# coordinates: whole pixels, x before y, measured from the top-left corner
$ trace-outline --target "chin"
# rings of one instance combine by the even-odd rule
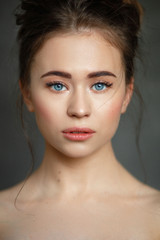
[[[66,155],[69,157],[73,159],[80,159],[85,158],[91,156],[93,152],[85,151],[84,152],[78,151],[80,152],[77,151],[75,152],[71,152],[68,154]]]
[[[56,149],[57,154],[62,156],[63,154],[64,158],[66,157],[74,159],[76,159],[88,157],[94,153],[94,151],[93,147],[80,144],[76,144],[75,146],[71,145],[73,146],[63,146],[63,148],[57,148],[53,147],[55,152]]]

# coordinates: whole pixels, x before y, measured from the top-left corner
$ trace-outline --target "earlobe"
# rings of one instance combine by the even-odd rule
[[[125,113],[130,102],[133,94],[134,86],[134,78],[132,78],[131,81],[126,87],[125,99],[124,99],[121,112],[123,115]]]
[[[23,99],[29,112],[34,112],[34,107],[32,101],[29,87],[22,87],[22,85],[21,81],[19,81],[19,85],[21,92],[21,93],[23,97]]]

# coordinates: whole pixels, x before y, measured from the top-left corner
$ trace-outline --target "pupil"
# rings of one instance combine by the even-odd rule
[[[103,89],[103,84],[100,83],[96,85],[96,87],[99,91],[99,89]]]
[[[55,86],[56,90],[61,90],[62,89],[62,85],[60,84],[56,84]]]

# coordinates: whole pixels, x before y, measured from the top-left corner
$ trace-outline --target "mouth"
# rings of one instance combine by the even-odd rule
[[[74,127],[72,128],[67,129],[63,131],[62,132],[64,137],[72,141],[83,141],[88,139],[92,137],[95,132],[95,131],[89,128],[82,128]]]
[[[95,131],[89,128],[84,128],[72,127],[74,128],[69,128],[63,131],[63,133],[73,133],[77,134],[84,133],[94,133]]]

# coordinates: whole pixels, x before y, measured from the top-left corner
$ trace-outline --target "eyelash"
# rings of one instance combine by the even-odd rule
[[[97,91],[99,90],[93,90],[96,92],[105,92],[105,90],[107,90],[107,89],[112,87],[113,83],[111,83],[104,81],[98,81],[91,86],[91,87],[95,86],[97,84],[104,84],[106,87],[107,88],[103,90]],[[50,82],[46,83],[46,86],[50,88],[53,86],[60,84],[61,85],[66,88],[68,87],[62,82],[60,81],[52,81],[54,82]],[[57,92],[61,92],[61,89],[60,91],[56,90],[54,91]]]
[[[107,89],[112,87],[113,83],[111,83],[104,81],[98,81],[94,83],[91,87],[95,86],[97,84],[104,84],[106,87],[106,89],[98,91],[99,90],[95,90],[95,92],[105,92]]]
[[[52,81],[54,82],[50,82],[46,83],[47,87],[51,88],[53,86],[57,84],[58,85],[59,84],[67,88],[65,85],[63,85],[65,84],[60,81]],[[56,90],[55,89],[55,91],[56,91]],[[57,92],[58,92],[58,91],[57,90]]]

